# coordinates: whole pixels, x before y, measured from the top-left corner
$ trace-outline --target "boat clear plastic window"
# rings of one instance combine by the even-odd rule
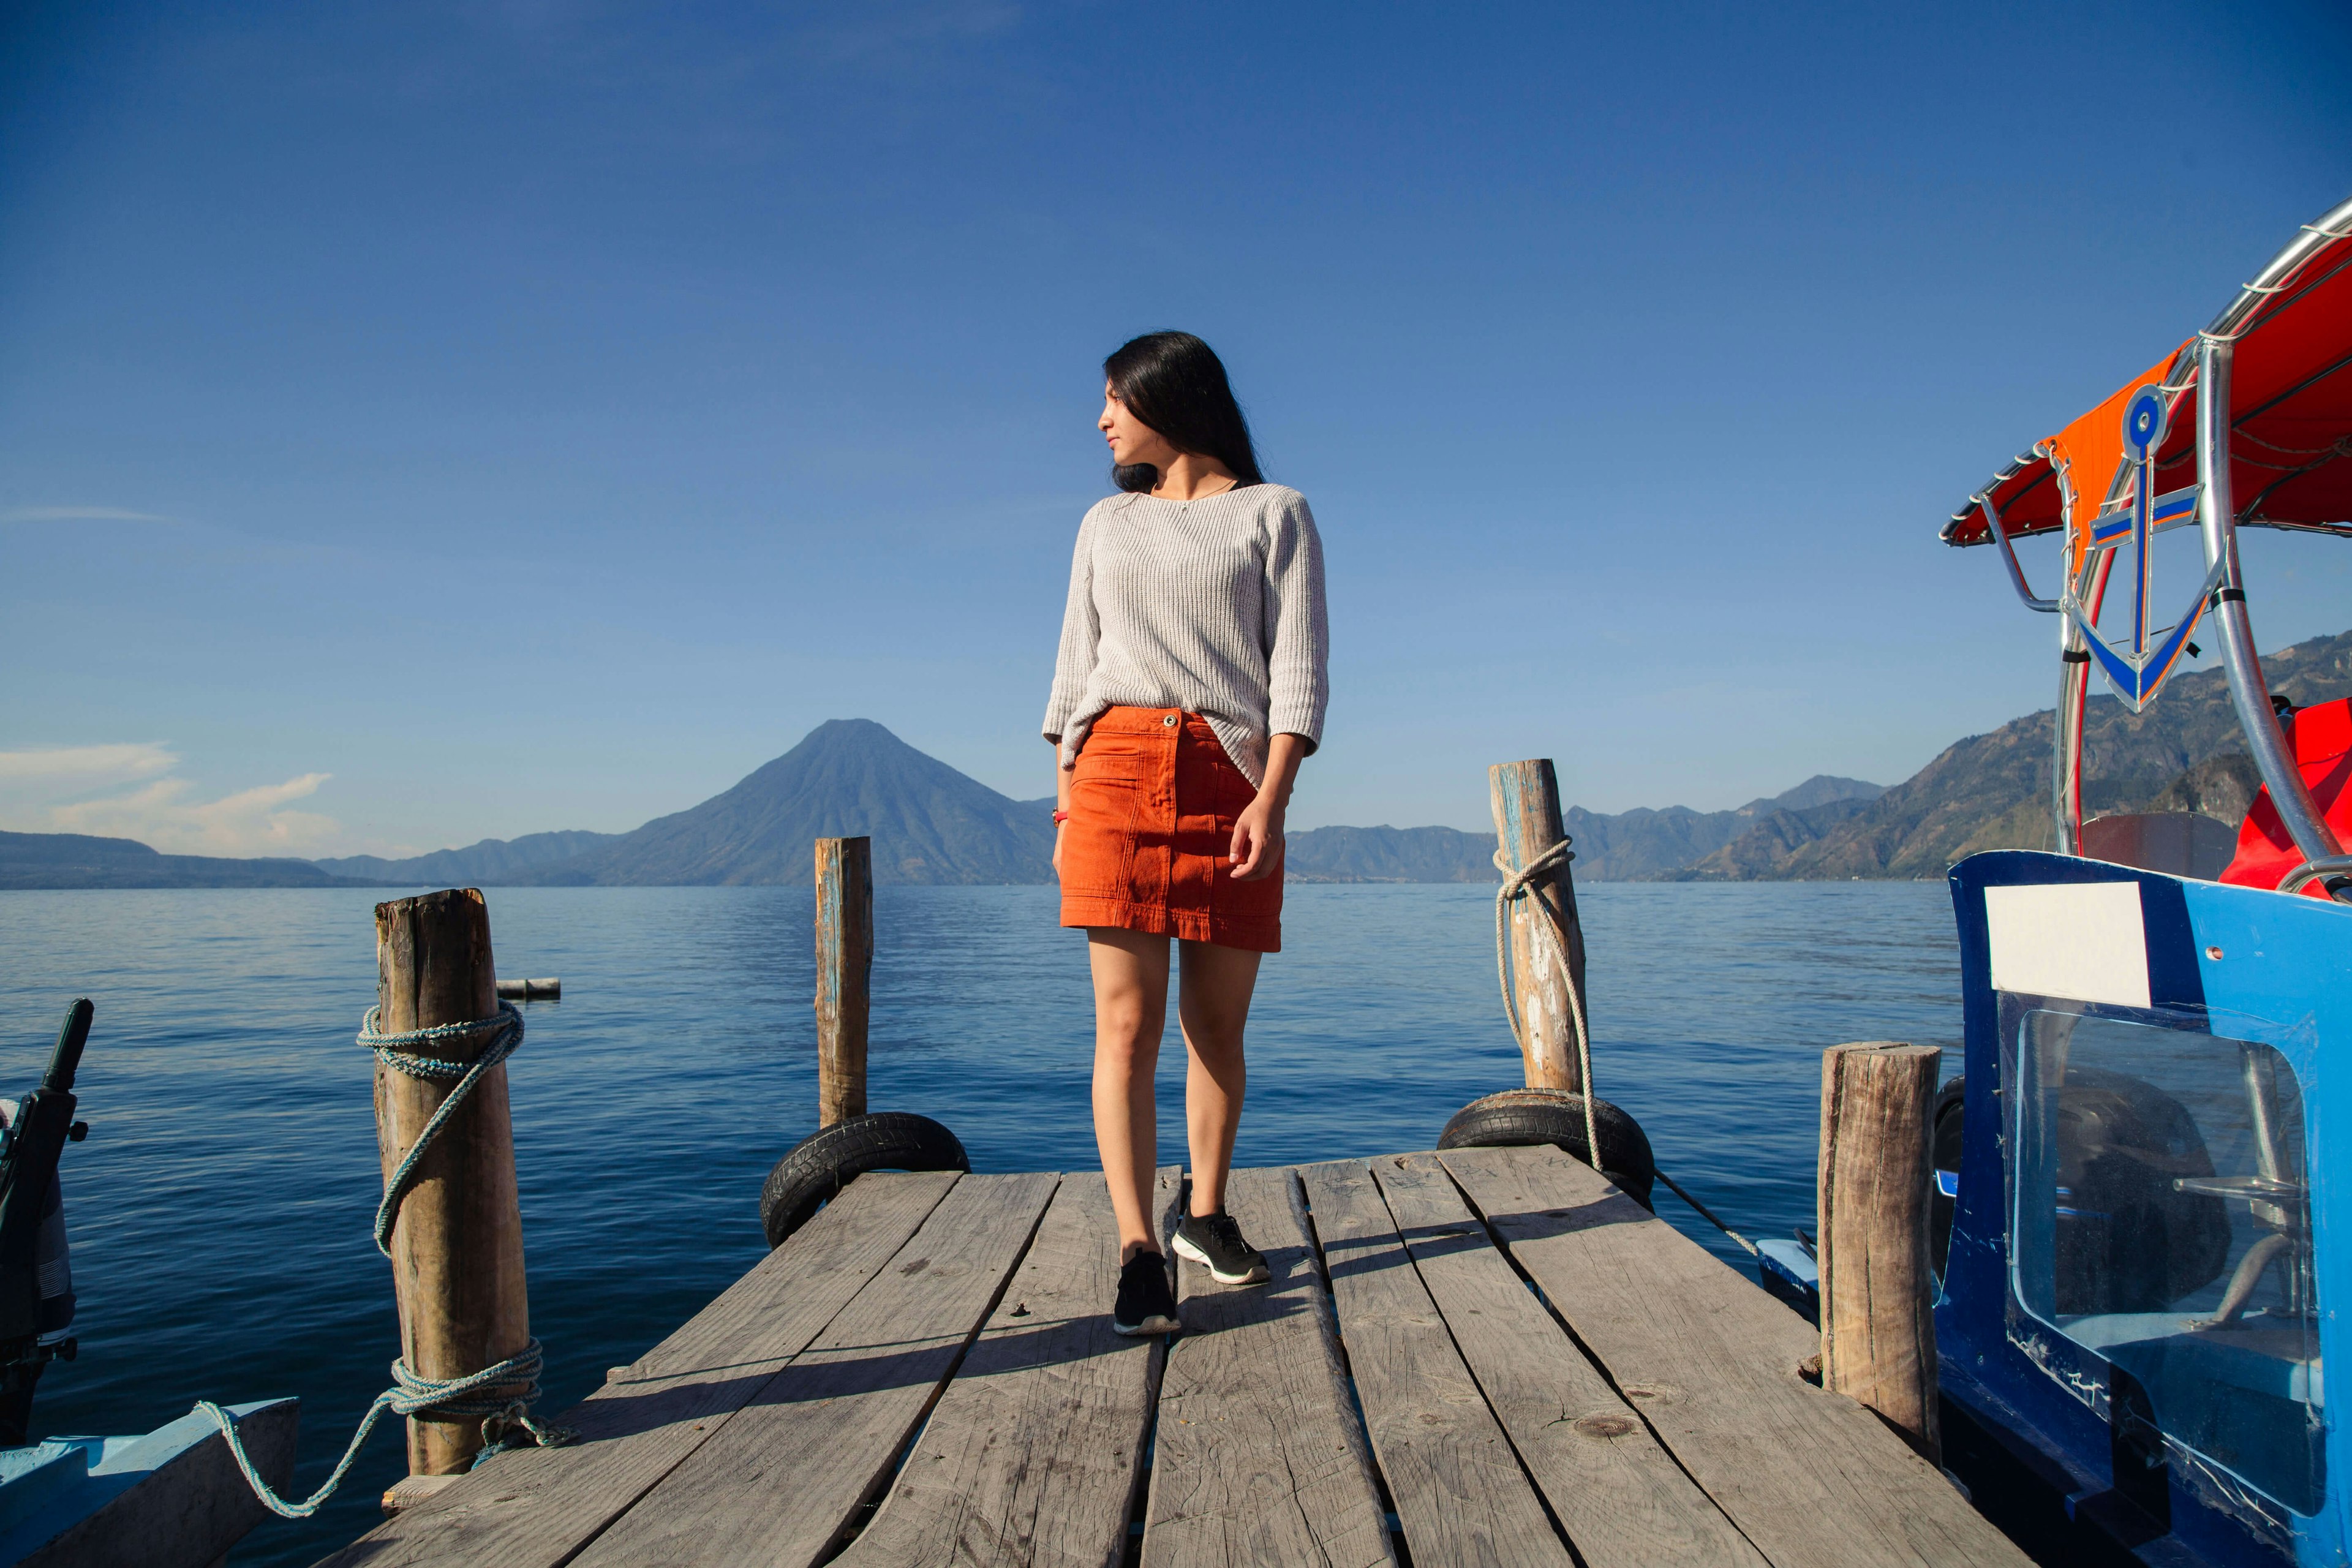
[[[2323,1393],[2306,1187],[2303,1096],[2294,1074],[2276,1049],[2166,1024],[2036,1008],[2021,1016],[2012,1085],[2013,1290],[2023,1311],[2105,1364],[2105,1395],[2149,1413],[2161,1433],[2298,1513],[2315,1513],[2323,1489]]]

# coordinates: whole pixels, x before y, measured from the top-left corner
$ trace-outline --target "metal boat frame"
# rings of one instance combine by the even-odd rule
[[[2335,474],[2267,510],[2280,487],[2352,455],[2352,421],[2316,448],[2252,437],[2261,455],[2233,451],[2246,422],[2340,371],[2352,380],[2352,322],[2337,283],[2315,310],[2330,332],[2266,339],[2327,360],[2248,412],[2232,405],[2232,374],[2246,336],[2352,268],[2352,200],[2304,228],[2211,322],[2145,375],[2004,468],[1944,525],[1947,543],[1993,543],[2021,602],[2058,618],[2061,667],[2050,795],[2057,852],[1980,853],[1952,868],[1967,1042],[1963,1075],[1938,1101],[1938,1347],[1944,1395],[2063,1505],[2065,1517],[2150,1563],[2352,1563],[2352,1426],[2327,1418],[2323,1366],[2344,1342],[2333,1306],[2352,1300],[2352,1224],[2336,1232],[2326,1152],[2352,1126],[2352,1077],[2327,1059],[2329,1043],[2352,1037],[2351,863],[2279,721],[2254,645],[2236,531],[2261,526],[2352,537],[2352,510]],[[2299,863],[2273,884],[2231,886],[2084,856],[2083,725],[2093,667],[2134,712],[2152,701],[2209,615],[2246,747]],[[2158,531],[2195,523],[2205,574],[2186,611],[2168,626],[2153,626],[2149,542]],[[2063,531],[2059,593],[2035,595],[2014,548],[2021,534]],[[2111,644],[2098,625],[2124,544],[2135,546],[2130,637]],[[2233,465],[2277,471],[2242,505],[2232,493]],[[2194,482],[2159,493],[2158,468],[2194,453]],[[2187,451],[2159,452],[2186,404],[2195,407]]]
[[[2305,879],[2352,868],[2294,765],[2281,734],[2253,643],[2237,546],[2237,529],[2251,526],[2352,536],[2352,522],[2323,523],[2268,519],[2261,512],[2267,488],[2241,511],[2233,505],[2229,386],[2235,345],[2257,310],[2296,285],[2312,261],[2352,236],[2352,201],[2346,202],[2301,231],[2203,331],[2179,350],[2158,387],[2168,413],[2193,388],[2214,392],[2198,397],[2195,438],[2199,489],[2193,514],[2200,530],[2209,577],[2189,614],[2176,629],[2181,643],[2209,606],[2215,617],[2233,706],[2254,763],[2305,863],[2294,875]],[[1952,516],[1955,525],[1980,517],[2019,598],[2030,611],[2060,615],[2062,673],[2054,736],[2053,806],[2059,854],[2080,854],[2082,727],[2096,623],[2123,536],[2090,542],[2056,599],[2033,595],[1993,496],[2003,482],[2038,464],[2050,464],[2061,489],[2071,491],[2073,477],[2045,441],[2015,459]],[[2133,483],[2137,468],[2119,468],[2107,487],[2095,521],[2132,502],[2153,487]],[[2152,687],[2142,693],[2117,692],[2137,710],[2155,695]],[[1947,526],[1944,537],[1953,543],[1980,542]],[[2142,605],[2147,578],[2147,552],[2140,551]],[[2072,513],[2076,498],[2068,492],[2065,510]]]

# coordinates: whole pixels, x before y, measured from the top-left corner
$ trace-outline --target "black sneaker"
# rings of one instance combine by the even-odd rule
[[[1124,1336],[1142,1337],[1176,1331],[1180,1328],[1173,1296],[1169,1285],[1165,1259],[1160,1253],[1140,1253],[1123,1266],[1111,1323],[1115,1332]]]
[[[1180,1256],[1207,1268],[1217,1281],[1229,1286],[1266,1281],[1271,1275],[1264,1255],[1245,1243],[1235,1221],[1225,1212],[1205,1216],[1186,1215],[1172,1237],[1172,1246]]]

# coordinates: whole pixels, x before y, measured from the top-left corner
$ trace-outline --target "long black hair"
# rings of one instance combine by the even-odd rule
[[[1192,333],[1160,331],[1134,338],[1108,357],[1103,367],[1111,393],[1139,420],[1181,451],[1213,458],[1223,463],[1243,485],[1265,483],[1247,424],[1231,389],[1224,365],[1205,342]],[[1150,491],[1161,477],[1152,464],[1113,465],[1113,480],[1122,491]]]

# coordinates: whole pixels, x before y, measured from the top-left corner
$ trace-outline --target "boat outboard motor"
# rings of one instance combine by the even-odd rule
[[[93,1016],[92,1004],[85,998],[72,1004],[43,1081],[18,1102],[0,1100],[0,1447],[27,1444],[31,1401],[41,1370],[52,1358],[74,1359],[77,1342],[68,1336],[75,1309],[58,1173],[63,1145],[85,1138],[88,1125],[73,1119],[78,1101],[71,1089]]]

